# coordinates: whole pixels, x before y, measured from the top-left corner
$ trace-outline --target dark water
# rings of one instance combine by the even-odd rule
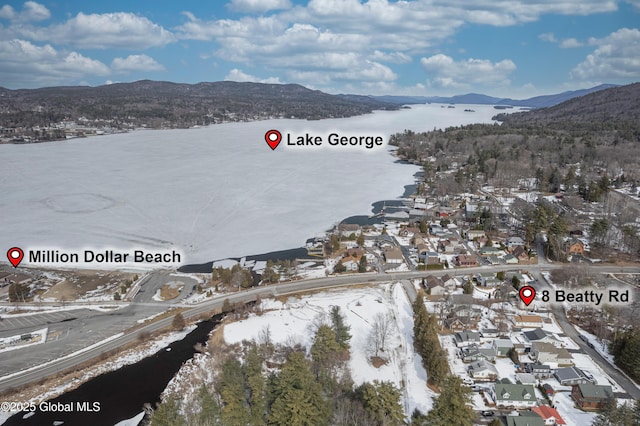
[[[175,376],[182,364],[193,357],[196,343],[206,343],[209,333],[221,321],[221,315],[216,315],[211,320],[200,322],[195,329],[182,340],[169,344],[170,352],[164,348],[155,354],[136,363],[93,378],[75,389],[47,402],[57,405],[70,403],[74,407],[72,412],[43,412],[36,406],[37,410],[30,418],[22,419],[26,412],[18,413],[7,420],[5,425],[29,425],[40,426],[49,425],[62,421],[64,426],[101,426],[99,425],[112,426],[120,421],[134,417],[142,411],[145,403],[155,404],[171,379]],[[89,407],[95,402],[99,402],[99,412],[76,411],[78,402],[89,402]]]
[[[270,252],[262,254],[246,256],[246,260],[250,261],[254,260],[259,261],[264,261],[271,260],[275,262],[279,260],[294,260],[300,258],[304,258],[308,257],[307,251],[304,247],[290,249]],[[211,273],[214,261],[208,263],[184,265],[178,269],[179,272],[190,273]],[[229,259],[239,261],[241,258],[227,258]]]

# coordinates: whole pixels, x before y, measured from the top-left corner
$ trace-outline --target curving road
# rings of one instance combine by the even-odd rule
[[[195,318],[221,308],[226,298],[232,303],[254,301],[258,296],[265,297],[284,295],[313,290],[367,283],[391,281],[399,281],[424,277],[428,275],[461,274],[469,274],[481,272],[497,272],[517,269],[510,265],[502,265],[437,271],[416,271],[385,274],[381,273],[346,275],[298,281],[289,283],[255,288],[235,293],[230,293],[194,306],[190,305],[172,304],[174,306],[182,306],[187,308],[182,314],[187,318]],[[41,379],[90,360],[102,354],[134,341],[144,332],[154,332],[170,325],[173,317],[170,317],[144,326],[132,333],[118,336],[108,341],[103,341],[88,349],[30,368],[0,378],[0,392]],[[629,273],[640,273],[640,267],[620,267],[604,265],[593,266],[603,273],[618,273],[622,271]],[[561,313],[557,316],[566,320],[561,324],[563,331],[582,346],[575,330]],[[617,380],[620,375],[616,370],[610,374],[611,366],[597,355],[592,355],[587,349],[583,348],[606,371]],[[617,382],[631,395],[638,399],[638,389],[628,380],[623,378]],[[529,265],[526,270],[538,274],[542,270],[556,269],[565,265]],[[138,304],[134,301],[131,308],[135,308]],[[164,309],[169,307],[165,304],[161,304]],[[151,305],[143,302],[140,306]]]

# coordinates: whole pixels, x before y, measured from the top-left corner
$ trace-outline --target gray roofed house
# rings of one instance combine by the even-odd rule
[[[554,376],[558,381],[562,385],[574,385],[579,384],[592,383],[582,370],[576,367],[568,367],[566,368],[560,368],[555,371]]]
[[[467,346],[473,343],[480,343],[480,336],[478,332],[466,330],[455,333],[454,337],[456,346],[459,347]]]
[[[517,416],[512,416],[510,415],[506,417],[507,422],[507,426],[545,426],[545,422],[541,417],[534,413],[526,412],[526,411],[521,413]]]
[[[571,392],[572,397],[579,407],[586,410],[594,409],[596,410],[605,408],[614,397],[613,391],[611,386],[596,385],[589,383],[574,385]]]
[[[542,342],[549,343],[557,347],[561,347],[563,342],[557,338],[551,333],[544,330],[540,328],[528,331],[524,331],[523,334],[525,342],[531,344],[534,342]]]
[[[525,364],[525,371],[531,374],[535,377],[539,379],[543,379],[548,378],[552,376],[552,370],[550,366],[546,364],[535,363]]]
[[[574,364],[572,355],[566,348],[558,348],[549,343],[543,342],[533,342],[532,349],[529,355],[531,359],[540,363],[544,363],[569,366]]]
[[[481,360],[482,359],[489,361],[494,361],[496,358],[496,353],[495,349],[491,348],[480,348],[474,344],[461,348],[461,357],[464,363],[468,363]]]
[[[514,343],[509,339],[495,339],[492,344],[492,347],[495,349],[498,356],[506,357],[510,349],[514,347]]]
[[[495,366],[489,362],[485,360],[478,360],[480,361],[473,362],[468,368],[469,375],[476,380],[483,380],[490,381],[494,380],[498,378],[498,372]]]

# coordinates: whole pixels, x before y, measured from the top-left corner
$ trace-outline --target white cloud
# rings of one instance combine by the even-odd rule
[[[271,77],[264,79],[245,73],[239,69],[232,69],[224,78],[225,81],[248,82],[252,82],[272,84],[283,84],[278,77]]]
[[[57,50],[50,45],[39,46],[24,40],[15,39],[0,41],[0,81],[11,87],[40,87],[46,85],[58,85],[81,81],[85,77],[109,75],[110,71],[106,65],[99,61],[84,56],[74,51],[70,52],[62,52]]]
[[[33,1],[28,1],[23,4],[22,12],[18,12],[10,5],[5,5],[0,8],[0,18],[20,22],[36,22],[45,20],[50,18],[51,15],[49,10],[45,6]]]
[[[291,7],[291,4],[289,0],[233,0],[226,6],[232,10],[242,12],[263,12],[271,10],[283,9],[287,9]]]
[[[636,29],[622,28],[601,39],[590,39],[589,44],[594,44],[598,46],[595,51],[587,56],[585,60],[576,66],[571,72],[571,78],[579,80],[592,80],[610,82],[627,79],[633,79],[637,81],[640,77],[640,30]]]
[[[427,58],[422,58],[420,62],[429,75],[428,81],[432,85],[448,88],[468,88],[474,85],[506,85],[510,84],[509,75],[517,68],[513,61],[507,59],[494,63],[488,60],[471,58],[464,61],[454,61],[454,59],[444,54],[438,54]]]
[[[555,43],[558,41],[555,37],[555,35],[551,32],[547,32],[549,33],[544,33],[539,35],[538,38],[543,41]]]
[[[175,41],[175,37],[171,32],[143,17],[130,13],[123,12],[99,14],[85,14],[81,13],[63,23],[46,27],[19,28],[15,29],[24,37],[40,41],[45,41],[69,45],[81,48],[93,48],[104,49],[111,48],[134,49],[142,49],[151,47],[162,46]]]
[[[562,48],[575,48],[584,46],[584,43],[583,43],[579,41],[575,38],[569,38],[561,41],[559,45]]]
[[[369,58],[373,60],[384,62],[399,63],[408,63],[412,61],[412,57],[402,52],[383,52],[376,49]]]
[[[119,72],[142,71],[164,71],[165,69],[163,66],[152,58],[144,54],[139,55],[130,55],[125,58],[116,57],[112,62],[111,67],[114,71]]]

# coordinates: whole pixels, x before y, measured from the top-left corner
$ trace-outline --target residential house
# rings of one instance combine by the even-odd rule
[[[517,246],[512,250],[511,255],[512,255],[517,258],[518,262],[521,263],[526,263],[530,261],[529,256],[527,251],[525,247],[521,246]]]
[[[535,328],[537,329],[522,332],[524,339],[525,344],[530,347],[534,342],[543,342],[552,344],[557,347],[563,347],[563,342],[553,335],[553,333],[544,330],[540,328]]]
[[[441,277],[443,284],[447,290],[454,291],[457,286],[457,280],[449,274],[446,274]]]
[[[547,397],[551,399],[555,395],[555,391],[551,385],[547,383],[544,383],[542,386],[544,392]]]
[[[445,320],[445,325],[450,329],[456,331],[462,331],[466,329],[476,329],[481,316],[481,312],[479,309],[468,306],[455,306],[452,311]]]
[[[532,385],[513,384],[503,383],[496,383],[493,388],[492,392],[492,396],[496,402],[497,407],[530,408],[537,405],[534,388]]]
[[[357,271],[359,262],[357,258],[350,256],[346,256],[341,259],[340,262],[346,269],[346,271],[351,271],[349,272]]]
[[[565,425],[566,423],[555,408],[550,407],[546,405],[540,405],[532,408],[532,412],[533,412],[540,416],[544,422],[545,426],[554,426]]]
[[[364,255],[365,255],[365,251],[364,249],[359,247],[354,247],[356,248],[351,248],[347,249],[346,254],[355,258],[358,260]]]
[[[464,363],[468,363],[481,360],[485,360],[490,362],[495,361],[496,357],[496,353],[495,349],[491,348],[480,348],[474,344],[461,348],[460,354],[461,358]]]
[[[499,332],[498,329],[494,328],[485,328],[480,330],[480,333],[481,337],[486,338],[495,338],[497,337]]]
[[[428,275],[424,281],[424,286],[428,294],[435,296],[443,295],[447,293],[447,290],[444,285],[441,279],[432,275]]]
[[[438,250],[443,253],[448,254],[452,254],[455,252],[455,248],[456,246],[448,239],[444,240],[440,240],[438,243]]]
[[[531,374],[538,379],[546,379],[552,376],[553,372],[550,366],[546,364],[536,363],[527,363],[524,368],[526,372]]]
[[[517,246],[525,246],[525,242],[521,237],[517,236],[510,236],[512,237],[508,237],[505,241],[505,245],[508,249],[512,249],[516,247]]]
[[[416,227],[404,227],[399,231],[398,235],[404,237],[412,238],[415,236],[420,236],[421,234],[420,229]]]
[[[466,230],[462,230],[462,236],[466,238],[468,240],[474,240],[475,238],[486,237],[485,232],[482,230],[477,230],[470,229]]]
[[[496,274],[494,273],[481,273],[475,276],[476,280],[480,286],[487,287],[493,287],[498,286],[502,282],[496,278]]]
[[[480,336],[478,332],[467,330],[463,330],[454,334],[454,341],[457,347],[463,347],[479,343],[480,341]]]
[[[393,247],[386,250],[385,249],[384,255],[386,263],[391,264],[399,264],[403,263],[404,259],[403,255],[400,248],[398,247]]]
[[[532,374],[526,373],[516,373],[516,383],[527,385],[536,385],[537,383],[537,379]]]
[[[477,381],[495,381],[498,377],[498,372],[495,366],[489,362],[485,360],[480,360],[472,363],[468,368],[468,372],[471,377]]]
[[[573,365],[573,357],[566,348],[558,348],[549,343],[541,342],[533,342],[531,351],[529,355],[531,359],[539,363],[544,363],[557,366],[568,366]]]
[[[487,246],[480,248],[478,251],[480,255],[485,257],[494,255],[496,256],[500,254],[501,250],[495,247],[492,247]]]
[[[585,384],[578,384],[573,386],[571,393],[572,397],[578,406],[584,410],[597,410],[604,409],[612,399],[614,397],[611,386],[597,385],[587,383]]]
[[[581,369],[574,366],[570,367],[560,368],[555,371],[554,376],[558,381],[562,385],[566,386],[589,383],[593,383],[592,382]]]
[[[492,343],[492,347],[496,350],[497,356],[502,357],[506,357],[508,353],[514,346],[514,344],[511,339],[508,338],[504,339],[495,339]]]
[[[361,230],[360,226],[356,224],[352,224],[340,223],[338,226],[338,231],[341,237],[348,238],[352,235],[356,235],[356,236],[360,234]]]
[[[423,260],[425,264],[430,265],[435,265],[440,264],[440,258],[438,254],[438,253],[430,251],[427,252],[423,254],[425,255],[419,255],[419,257]]]
[[[539,328],[543,325],[543,321],[541,317],[536,315],[515,315],[513,318],[514,326],[521,328]]]
[[[519,262],[518,258],[514,256],[511,254],[506,254],[503,258],[503,259],[506,264],[518,264]]]
[[[476,257],[473,255],[468,255],[462,254],[455,257],[455,261],[458,266],[465,267],[470,267],[477,266],[478,264]]]
[[[521,412],[519,416],[514,416],[510,415],[506,417],[507,422],[507,426],[545,426],[544,422],[541,417],[531,412]]]
[[[568,240],[565,244],[565,252],[569,255],[579,255],[584,256],[585,252],[585,247],[583,242],[578,239],[574,238]]]

